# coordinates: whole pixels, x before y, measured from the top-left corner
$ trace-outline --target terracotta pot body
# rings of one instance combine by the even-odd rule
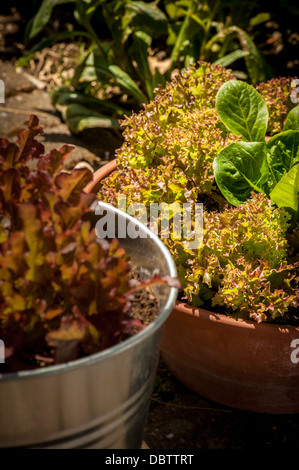
[[[174,376],[186,386],[201,395],[216,402],[235,408],[257,412],[282,414],[299,412],[299,363],[291,362],[291,355],[295,348],[290,345],[292,341],[299,338],[299,328],[291,327],[280,327],[275,325],[238,320],[222,315],[213,313],[177,302],[165,325],[161,348],[162,356],[167,366]],[[117,163],[114,159],[95,173],[94,180],[98,189],[102,180],[117,168]]]
[[[201,395],[216,402],[232,407],[256,412],[273,413],[299,413],[299,363],[292,362],[291,355],[295,350],[290,343],[295,339],[299,339],[299,328],[293,327],[280,327],[275,325],[238,320],[218,314],[213,313],[177,302],[165,325],[161,347],[163,360],[174,376],[186,386]]]
[[[93,176],[93,180],[85,187],[85,193],[96,192],[99,188],[102,180],[111,174],[117,167],[117,161],[118,160],[114,159],[98,169],[94,172]]]

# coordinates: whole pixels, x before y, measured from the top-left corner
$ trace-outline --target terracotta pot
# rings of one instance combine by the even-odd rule
[[[256,412],[273,413],[299,413],[299,363],[291,362],[291,353],[295,350],[291,346],[292,339],[299,339],[299,329],[291,326],[281,327],[277,325],[238,320],[223,315],[192,307],[178,301],[165,324],[161,348],[162,358],[172,374],[187,387],[201,395],[216,402],[232,407]],[[117,167],[117,163],[114,159],[95,173],[96,187],[100,186],[101,180],[113,172]]]
[[[178,301],[165,324],[161,348],[163,360],[173,375],[187,387],[207,398],[222,404],[232,407],[250,411],[270,413],[299,413],[299,364],[291,362],[291,353],[295,350],[290,346],[293,339],[299,339],[299,328],[293,327],[239,320],[223,315],[192,307]]]
[[[95,171],[93,175],[93,179],[90,183],[86,185],[85,190],[86,194],[87,193],[98,191],[99,188],[102,180],[111,174],[117,167],[117,160],[115,159],[106,164]]]

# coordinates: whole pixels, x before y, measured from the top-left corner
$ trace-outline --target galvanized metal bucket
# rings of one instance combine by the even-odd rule
[[[64,364],[41,369],[0,376],[0,448],[16,447],[43,448],[68,448],[132,449],[141,447],[148,411],[149,403],[158,362],[161,337],[164,323],[171,311],[177,296],[177,289],[162,285],[157,288],[159,300],[160,315],[156,320],[139,333],[123,343],[91,356]],[[158,272],[163,275],[176,276],[176,268],[169,251],[161,241],[149,231],[147,227],[125,213],[105,203],[99,203],[101,207],[116,217],[116,224],[133,224],[143,236],[133,239],[128,237],[119,240],[122,246],[126,249],[135,265],[144,267],[148,273]]]

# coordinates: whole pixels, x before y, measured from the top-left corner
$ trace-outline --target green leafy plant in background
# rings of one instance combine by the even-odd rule
[[[20,58],[19,65],[24,66],[35,52],[51,44],[56,41],[81,37],[86,41],[86,51],[84,59],[76,70],[71,89],[63,87],[54,91],[53,103],[63,109],[63,115],[71,130],[76,133],[87,127],[111,127],[118,126],[117,118],[129,112],[134,105],[146,102],[153,97],[153,91],[158,83],[164,83],[164,79],[157,69],[152,72],[148,60],[148,50],[157,35],[167,34],[167,18],[154,2],[150,3],[128,0],[109,1],[99,0],[43,0],[38,11],[29,24],[26,33],[27,41],[31,40],[39,34],[49,21],[54,7],[66,3],[70,3],[74,9],[74,15],[79,25],[78,30],[64,31],[42,41],[35,45],[26,57]],[[105,99],[97,99],[97,91],[111,86],[118,87],[117,95],[123,97],[124,93],[134,101],[127,106],[121,100],[117,104]],[[107,37],[101,40],[101,31],[103,27]]]
[[[79,28],[60,32],[35,44],[29,53],[19,61],[19,65],[26,65],[35,52],[57,41],[81,37],[86,43],[85,55],[75,72],[71,87],[62,87],[54,90],[53,103],[62,113],[71,130],[76,133],[87,127],[118,127],[118,118],[154,98],[155,88],[159,85],[164,86],[174,69],[181,69],[201,59],[227,66],[244,57],[249,80],[254,83],[266,80],[269,76],[269,69],[254,42],[245,30],[249,26],[269,19],[269,13],[263,13],[256,17],[251,18],[253,8],[251,2],[243,1],[241,7],[234,2],[189,0],[158,2],[144,2],[136,0],[43,0],[35,16],[29,21],[26,33],[26,41],[32,41],[38,36],[49,21],[55,6],[67,3],[73,10]],[[163,60],[156,59],[162,54]]]
[[[173,45],[171,53],[171,69],[175,64],[182,68],[182,63],[186,66],[196,63],[200,60],[219,64],[226,67],[232,64],[237,60],[244,58],[249,81],[254,84],[271,78],[271,72],[264,58],[259,51],[252,38],[246,31],[249,26],[253,27],[270,19],[270,12],[261,12],[254,16],[255,3],[246,1],[239,2],[220,0],[212,1],[182,0],[178,2],[166,2],[166,9],[171,19],[170,27],[171,33],[168,38],[168,43]]]
[[[170,229],[170,237],[162,239],[170,250],[176,262],[182,288],[180,298],[192,304],[230,315],[259,321],[282,322],[298,322],[299,280],[299,224],[292,220],[286,204],[275,204],[270,196],[276,186],[270,188],[268,161],[265,156],[269,150],[272,163],[276,157],[276,163],[272,165],[273,178],[280,179],[289,174],[290,166],[296,170],[295,155],[291,164],[291,143],[279,137],[298,133],[288,128],[296,121],[298,106],[294,107],[284,119],[278,119],[274,104],[278,104],[280,109],[285,110],[290,100],[291,86],[288,94],[280,93],[286,82],[285,78],[276,81],[277,87],[268,98],[268,107],[254,87],[234,79],[231,73],[219,65],[215,66],[202,62],[196,67],[191,67],[171,80],[143,110],[125,119],[124,143],[117,153],[118,168],[102,184],[99,197],[117,206],[119,196],[125,195],[128,203],[141,202],[147,205],[151,203],[203,203],[203,244],[197,249],[187,249],[184,238],[175,240]],[[229,189],[234,197],[242,196],[242,200],[235,201],[226,195],[225,182],[239,177],[239,170],[234,167],[219,164],[219,156],[226,155],[230,148],[239,151],[231,152],[236,160],[240,154],[240,166],[244,154],[249,163],[244,162],[244,181],[235,180]],[[231,96],[221,103],[221,94],[231,89],[238,92],[237,96]],[[218,164],[225,176],[223,184],[219,183]],[[264,141],[269,129],[272,134],[274,127],[279,133]],[[268,192],[258,191],[256,187],[268,188]],[[259,85],[266,90],[272,83]]]

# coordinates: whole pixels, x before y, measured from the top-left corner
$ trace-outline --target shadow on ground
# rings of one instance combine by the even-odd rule
[[[145,437],[145,442],[150,449],[268,449],[274,450],[295,449],[299,442],[299,415],[276,415],[247,412],[226,407],[206,399],[189,390],[180,383],[170,374],[162,360],[160,360],[156,381],[156,385],[152,397]]]

